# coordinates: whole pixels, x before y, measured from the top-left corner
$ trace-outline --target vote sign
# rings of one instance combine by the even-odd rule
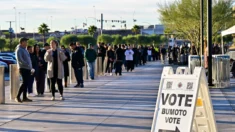
[[[158,110],[156,114],[156,121],[155,132],[190,132],[192,124],[195,107],[195,103],[197,98],[198,87],[197,83],[197,79],[171,79],[165,78],[162,80],[162,84],[159,93],[158,101],[159,100],[157,108]]]

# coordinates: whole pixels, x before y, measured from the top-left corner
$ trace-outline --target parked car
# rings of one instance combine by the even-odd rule
[[[10,53],[0,53],[0,56],[8,56],[14,58],[15,61],[16,59],[16,58],[14,54]]]
[[[13,57],[9,56],[1,56],[0,54],[0,58],[1,57],[4,59],[15,60]]]
[[[8,64],[2,61],[0,61],[0,66],[4,66],[5,70],[5,72],[8,72],[9,70]]]
[[[8,66],[11,64],[16,64],[17,63],[16,60],[8,59],[4,58],[0,56],[0,61],[2,61],[8,64]]]

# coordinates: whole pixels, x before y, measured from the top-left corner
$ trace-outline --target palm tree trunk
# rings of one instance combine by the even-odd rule
[[[45,34],[43,34],[43,41],[45,45]]]

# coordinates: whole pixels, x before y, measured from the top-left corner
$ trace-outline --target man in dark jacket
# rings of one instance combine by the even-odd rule
[[[84,87],[83,80],[83,69],[82,69],[84,65],[84,59],[81,49],[78,47],[77,47],[75,43],[71,43],[70,45],[70,49],[72,50],[71,56],[72,58],[71,62],[72,62],[71,64],[74,70],[74,73],[77,81],[77,85],[73,86],[75,87],[79,87],[79,85],[82,89]]]
[[[95,61],[97,57],[97,54],[95,50],[94,49],[92,44],[88,44],[88,48],[85,53],[85,57],[87,62],[89,77],[90,75],[90,80],[94,80],[95,68]]]
[[[121,77],[122,73],[122,65],[124,56],[123,49],[122,50],[121,45],[119,45],[118,48],[115,53],[116,55],[116,62],[115,73],[117,76],[118,72]]]
[[[133,45],[133,49],[132,49],[134,52],[134,57],[133,55],[134,59],[134,64],[137,68],[138,64],[139,56],[138,50],[136,45]]]

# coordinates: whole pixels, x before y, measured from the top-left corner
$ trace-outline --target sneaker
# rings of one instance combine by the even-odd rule
[[[21,101],[25,102],[32,102],[32,100],[27,98],[26,98]]]
[[[16,96],[15,101],[18,103],[22,103],[21,99],[17,97]]]
[[[82,84],[79,86],[82,88],[84,88],[84,85]]]
[[[34,97],[37,96],[33,93],[30,93],[29,92],[28,97]]]
[[[114,74],[110,73],[110,77],[111,76]]]
[[[55,101],[55,97],[52,97],[51,100],[54,101]]]
[[[62,96],[61,95],[60,100],[64,101],[62,100],[64,100],[66,99]]]

